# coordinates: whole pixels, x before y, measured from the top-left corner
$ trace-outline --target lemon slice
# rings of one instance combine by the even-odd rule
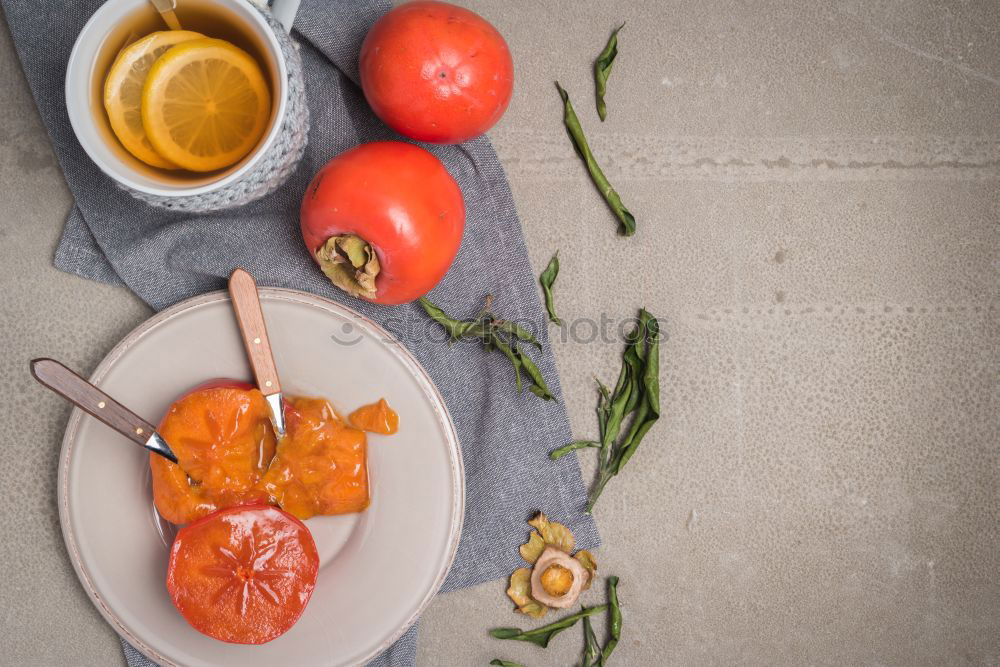
[[[152,166],[169,169],[177,169],[176,165],[158,155],[148,140],[143,127],[141,113],[141,100],[144,81],[153,63],[170,48],[181,42],[205,38],[201,33],[181,30],[155,32],[130,44],[120,52],[109,71],[104,88],[104,103],[112,129],[124,147],[135,157]]]
[[[168,50],[154,63],[144,84],[141,103],[143,127],[152,145],[160,155],[184,168],[199,172],[216,170],[237,162],[252,150],[266,130],[270,114],[270,95],[267,82],[257,62],[246,52],[227,42],[216,39],[200,39],[182,43]]]

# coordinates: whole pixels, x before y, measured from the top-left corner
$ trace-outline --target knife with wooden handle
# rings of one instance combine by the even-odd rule
[[[250,273],[238,267],[231,275],[229,282],[229,291],[243,341],[258,387],[269,404],[276,433],[279,437],[285,436],[285,421],[283,411],[283,400],[280,384],[269,341],[265,322],[262,311],[256,282]]]
[[[31,361],[30,366],[33,377],[40,383],[105,424],[141,446],[177,464],[177,458],[168,444],[152,425],[59,362],[48,358],[40,358]]]

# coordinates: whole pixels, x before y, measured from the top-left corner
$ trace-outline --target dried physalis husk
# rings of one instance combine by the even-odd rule
[[[542,512],[527,522],[535,529],[531,533],[527,542],[518,549],[523,559],[530,564],[534,565],[546,548],[551,547],[564,552],[568,555],[572,554],[575,544],[575,539],[571,531],[561,523],[550,521]],[[520,568],[512,574],[507,594],[517,607],[517,611],[538,618],[544,615],[550,607],[531,597],[531,586],[532,568]],[[588,574],[587,580],[582,584],[582,590],[588,589],[595,575],[597,566],[592,554],[585,550],[581,550],[573,556]]]
[[[517,611],[536,618],[542,618],[547,612],[549,608],[534,600],[530,595],[531,583],[531,568],[518,568],[511,576],[507,594],[517,606]]]
[[[536,517],[528,521],[528,524],[536,528],[544,542],[545,545],[557,548],[567,553],[572,553],[575,545],[575,540],[571,531],[563,524],[556,522],[550,522],[543,513],[539,513]]]
[[[541,536],[536,530],[531,532],[528,542],[522,545],[519,549],[521,555],[524,560],[530,564],[534,564],[546,546],[545,542]]]
[[[591,553],[586,550],[579,550],[574,556],[588,572],[589,576],[583,587],[583,590],[588,590],[596,575],[597,565]]]

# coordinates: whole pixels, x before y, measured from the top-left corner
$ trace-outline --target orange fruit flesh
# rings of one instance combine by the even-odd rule
[[[350,424],[361,430],[384,435],[390,435],[397,432],[399,419],[397,414],[388,404],[384,398],[375,403],[363,406],[350,414],[349,418]]]
[[[285,409],[287,434],[278,445],[276,454],[259,487],[284,509],[302,520],[315,515],[327,515],[359,512],[367,508],[369,501],[366,436],[364,432],[344,423],[326,399],[296,397],[288,399]]]

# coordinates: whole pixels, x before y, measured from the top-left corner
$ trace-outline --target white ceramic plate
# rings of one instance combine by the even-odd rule
[[[443,581],[457,547],[463,514],[464,480],[458,441],[443,401],[425,372],[403,347],[378,326],[337,303],[292,290],[261,289],[261,301],[285,394],[327,396],[342,413],[384,396],[400,416],[400,431],[391,437],[369,435],[369,458],[372,504],[364,514],[314,518],[306,522],[317,542],[322,563],[314,595],[299,622],[284,636],[258,647],[228,644],[200,635],[175,611],[164,586],[168,553],[152,506],[146,452],[77,409],[70,419],[61,452],[58,487],[61,523],[69,554],[80,580],[101,613],[121,635],[150,658],[164,665],[325,665],[353,665],[365,662],[398,638],[426,606]],[[205,380],[218,377],[251,378],[228,296],[220,291],[191,299],[160,313],[129,334],[99,365],[90,380],[155,424],[179,393]]]

